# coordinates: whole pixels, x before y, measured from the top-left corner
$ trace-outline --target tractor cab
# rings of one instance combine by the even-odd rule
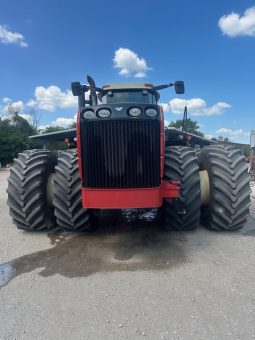
[[[71,86],[73,95],[78,97],[78,104],[80,109],[86,106],[86,105],[93,106],[100,104],[107,104],[130,103],[138,103],[143,104],[156,105],[160,97],[158,91],[170,87],[174,86],[176,94],[184,94],[184,81],[177,81],[174,83],[170,83],[162,85],[156,86],[149,83],[123,83],[107,84],[102,86],[102,88],[96,86],[95,82],[91,76],[87,76],[88,85],[84,84],[83,86],[80,82],[72,82]],[[89,91],[89,99],[85,99],[85,93]]]
[[[98,95],[99,100],[104,104],[130,103],[153,104],[157,104],[159,97],[158,92],[154,91],[152,84],[142,83],[125,83],[123,84],[109,84],[102,86],[103,91]]]

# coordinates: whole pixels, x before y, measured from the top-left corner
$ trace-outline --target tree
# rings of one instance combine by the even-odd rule
[[[226,137],[224,137],[223,142],[231,143],[229,142],[231,142],[230,138]]]
[[[40,115],[33,109],[32,109],[27,113],[28,119],[28,121],[31,126],[37,131],[38,129],[40,119]]]
[[[211,138],[211,140],[217,142],[222,142],[229,143],[232,141],[227,137],[226,137],[219,135],[221,136],[216,137],[218,138],[215,137]]]
[[[14,116],[15,117],[19,116],[27,120],[29,124],[34,130],[35,133],[37,133],[38,125],[39,127],[40,115],[33,109],[32,109],[29,111],[22,114],[20,113],[22,109],[22,105],[18,103],[18,104],[9,103],[5,108],[5,119],[9,119],[12,120]]]
[[[13,158],[15,158],[19,152],[21,152],[24,150],[33,148],[37,147],[37,143],[33,142],[34,141],[29,140],[28,136],[33,135],[35,131],[30,125],[27,120],[19,116],[18,114],[14,113],[11,117],[11,115],[6,119],[0,119],[0,162],[5,165],[12,162]]]
[[[10,104],[5,107],[5,114],[3,118],[0,118],[0,162],[5,165],[12,162],[13,158],[15,158],[19,152],[21,152],[27,149],[31,149],[40,147],[40,143],[37,141],[31,141],[28,137],[37,133],[37,125],[39,121],[39,117],[35,111],[32,111],[24,115],[23,117],[19,114],[22,108],[22,103]],[[24,117],[28,119],[22,118]]]
[[[76,122],[74,122],[68,126],[68,129],[75,129],[76,127]]]
[[[5,108],[6,118],[10,118],[14,115],[18,115],[18,113],[19,113],[21,109],[20,105],[9,103],[11,104],[8,104]]]
[[[58,126],[47,126],[42,132],[43,134],[48,133],[56,132],[65,130],[65,128]]]
[[[47,148],[51,150],[64,150],[68,148],[68,146],[64,141],[53,141],[47,142]],[[65,128],[58,126],[47,126],[42,132],[42,134],[55,132],[67,130]]]
[[[199,126],[197,121],[195,121],[190,118],[189,117],[186,121],[186,128],[188,133],[191,133],[199,136],[204,137],[204,134],[199,130]],[[177,120],[173,122],[171,122],[169,126],[172,127],[179,129],[181,129],[183,125],[183,120]]]

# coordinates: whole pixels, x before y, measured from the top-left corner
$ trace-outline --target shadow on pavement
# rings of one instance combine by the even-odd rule
[[[161,229],[156,220],[156,210],[146,210],[129,209],[121,211],[105,211],[100,215],[99,222],[99,227],[96,232],[79,234],[55,231],[47,234],[53,247],[49,249],[43,250],[19,257],[7,263],[0,264],[0,288],[4,286],[14,278],[19,275],[40,269],[39,275],[46,277],[58,274],[71,278],[78,277],[85,277],[98,272],[141,271],[149,271],[168,270],[183,263],[189,261],[186,252],[188,248],[185,242],[198,231],[188,232],[166,232]],[[237,238],[240,234],[246,236],[255,236],[255,220],[252,213],[246,225],[242,230],[235,232]],[[203,246],[203,242],[195,239],[193,246]],[[207,237],[205,246],[208,247],[209,237]],[[37,233],[29,234],[32,237],[36,237]],[[231,233],[223,233],[230,235]]]
[[[174,232],[163,232],[154,220],[156,213],[152,211],[146,212],[129,211],[105,212],[99,221],[99,227],[96,232],[87,234],[80,234],[53,232],[48,235],[53,246],[52,248],[36,252],[22,256],[7,263],[0,265],[0,286],[1,288],[17,276],[41,268],[40,275],[46,277],[58,274],[71,278],[76,277],[84,277],[99,272],[162,270],[169,270],[170,268],[186,261],[186,257],[182,246],[186,239],[185,234]]]

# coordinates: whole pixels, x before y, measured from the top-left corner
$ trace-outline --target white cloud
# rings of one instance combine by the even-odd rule
[[[8,26],[0,25],[0,42],[4,43],[5,44],[16,44],[22,47],[26,47],[29,45],[25,42],[25,38],[21,33],[13,32],[9,31],[7,27]]]
[[[10,102],[6,102],[6,104],[1,110],[3,113],[7,114],[11,112],[17,112],[22,113],[24,109],[24,103],[22,101],[18,101],[14,102],[8,101]]]
[[[46,88],[42,86],[40,86],[36,87],[35,92],[35,99],[32,99],[26,104],[30,107],[37,108],[52,112],[53,111],[57,108],[67,109],[69,108],[73,108],[77,107],[77,97],[74,97],[71,91],[70,90],[62,91],[59,87],[52,85]]]
[[[243,15],[233,12],[231,14],[222,16],[219,20],[218,24],[223,34],[227,35],[231,37],[240,36],[255,36],[255,7],[251,7],[246,10]]]
[[[24,114],[26,113],[22,114],[19,114],[19,116],[20,116],[28,121],[32,120],[31,119],[31,116],[28,114]]]
[[[56,118],[56,119],[48,124],[44,125],[40,125],[38,128],[38,129],[43,130],[47,128],[48,127],[54,126],[67,127],[75,122],[76,122],[77,118],[77,113],[75,113],[73,117],[74,118],[70,118],[60,117]]]
[[[196,116],[206,116],[219,115],[223,114],[224,110],[229,108],[232,107],[228,104],[224,102],[218,102],[215,104],[211,106],[207,106],[206,101],[200,98],[182,99],[178,98],[174,98],[167,103],[163,103],[159,104],[163,107],[164,112],[171,112],[175,114],[183,114],[184,110],[184,107],[187,106],[188,111],[191,115]]]
[[[58,86],[52,85],[48,87],[39,86],[35,88],[35,99],[31,99],[25,104],[31,108],[37,108],[48,111],[52,112],[59,108],[64,109],[75,108],[78,106],[78,102],[77,97],[73,96],[72,92],[70,90],[62,91]],[[85,94],[85,99],[88,100],[89,98],[89,94],[87,91]]]
[[[215,131],[218,133],[227,133],[231,132],[231,129],[225,128],[221,128]]]
[[[11,116],[9,114],[14,112],[18,112],[20,116],[30,122],[31,120],[31,116],[29,113],[25,113],[27,107],[38,108],[44,109],[49,111],[53,111],[58,107],[62,108],[77,107],[77,97],[70,96],[70,91],[62,92],[57,86],[51,86],[46,89],[42,87],[45,91],[40,92],[38,96],[38,91],[36,91],[36,100],[32,99],[26,104],[21,101],[12,102],[9,98],[3,98],[2,102],[6,104],[0,110],[4,114],[0,117],[3,119],[7,119]],[[77,114],[76,112],[72,118],[58,117],[53,121],[48,124],[39,126],[38,129],[44,129],[50,126],[57,126],[66,127],[77,121]],[[50,96],[55,93],[56,97]],[[70,97],[74,98],[73,103]],[[60,104],[60,99],[62,101]]]
[[[11,100],[7,100],[9,101],[2,101],[5,105],[1,107],[1,104],[0,107],[0,118],[4,120],[9,119],[11,118],[14,113],[18,113],[21,117],[23,115],[25,106],[23,102],[21,101],[11,102]],[[7,99],[9,99],[8,97]]]
[[[50,126],[48,125],[39,125],[38,128],[38,130],[44,130],[48,127]],[[39,133],[43,133],[43,131],[39,131]]]
[[[164,126],[166,127],[170,125],[170,121],[164,120]]]
[[[232,136],[249,136],[250,134],[250,133],[245,131],[242,129],[233,130],[228,128],[221,128],[217,130],[216,129],[216,133],[221,134],[226,134]]]
[[[65,127],[70,125],[75,122],[74,118],[66,118],[60,117],[58,118],[54,121],[49,124],[51,126],[61,126]]]
[[[115,55],[113,60],[115,68],[119,69],[119,75],[127,77],[128,76],[133,75],[137,78],[140,78],[145,77],[148,70],[151,70],[151,68],[147,66],[147,64],[144,58],[140,58],[137,54],[129,49],[125,48],[119,48],[119,49],[115,51]]]
[[[10,98],[6,97],[5,96],[2,100],[3,103],[6,104],[10,103],[12,100]]]
[[[192,115],[197,116],[208,116],[217,115],[221,115],[223,114],[225,109],[228,109],[232,107],[227,103],[223,102],[217,102],[217,103],[213,105],[210,107],[205,107],[201,110],[195,111],[192,113]]]
[[[30,99],[26,104],[27,106],[33,109],[36,108],[37,104],[37,101],[33,99]]]
[[[203,136],[207,139],[211,139],[215,136],[211,134],[210,134],[206,134]]]
[[[135,75],[135,78],[141,78],[146,77],[146,72],[142,71],[138,71],[140,72],[135,73],[134,77]]]
[[[192,112],[196,111],[194,112],[200,111],[200,110],[205,108],[206,107],[206,103],[203,99],[199,98],[194,98],[186,100],[187,99],[174,98],[169,102],[171,110],[173,113],[178,114],[183,113],[185,105],[191,113]]]
[[[162,107],[164,112],[167,113],[165,112],[170,112],[171,110],[170,104],[168,103],[160,103],[160,104]]]
[[[8,113],[13,112],[19,112],[19,115],[28,120],[29,120],[29,113],[28,116],[25,112],[29,112],[31,108],[36,110],[40,109],[51,112],[57,109],[64,109],[77,108],[78,104],[77,97],[73,96],[70,90],[63,91],[58,87],[53,85],[48,87],[38,86],[35,90],[35,98],[31,99],[26,103],[24,103],[21,101],[12,102],[11,98],[5,97],[0,102],[0,114],[3,113],[1,118],[4,119],[8,118]],[[64,118],[60,117],[46,126],[52,126],[56,125],[63,126],[67,126],[73,123],[76,119],[77,114],[75,114],[73,118]],[[85,99],[88,100],[89,99],[89,95],[88,91],[85,95]]]

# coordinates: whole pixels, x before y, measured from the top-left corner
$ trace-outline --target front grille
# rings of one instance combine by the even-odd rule
[[[82,155],[83,177],[83,186],[90,188],[135,188],[156,187],[160,185],[160,124],[159,120],[137,120],[124,120],[86,121],[81,127]]]

